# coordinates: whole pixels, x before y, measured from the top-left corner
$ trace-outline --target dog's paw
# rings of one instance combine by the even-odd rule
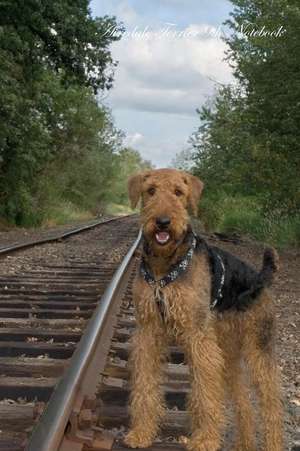
[[[132,430],[125,436],[124,441],[125,445],[126,445],[131,448],[145,448],[150,447],[153,441],[153,439],[146,436],[144,431]]]

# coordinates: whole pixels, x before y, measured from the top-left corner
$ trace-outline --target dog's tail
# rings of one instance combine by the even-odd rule
[[[263,263],[262,268],[259,274],[259,278],[261,283],[263,287],[269,287],[273,282],[275,273],[278,271],[279,267],[279,257],[277,252],[274,248],[270,247],[265,249],[263,259]]]
[[[263,289],[270,286],[274,279],[274,275],[277,271],[279,267],[279,258],[277,253],[274,248],[266,248],[264,253],[263,260],[263,264],[261,270],[251,285],[249,289],[241,293],[238,297],[238,305],[240,310],[245,310],[249,304],[251,304],[253,298],[257,297],[261,291]]]

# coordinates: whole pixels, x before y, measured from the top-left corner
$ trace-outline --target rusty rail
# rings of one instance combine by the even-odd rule
[[[104,294],[72,358],[70,366],[62,380],[58,384],[45,410],[32,435],[26,451],[80,451],[87,445],[99,450],[111,449],[114,438],[95,427],[91,427],[93,423],[92,412],[94,408],[94,396],[96,392],[98,383],[98,376],[104,369],[106,359],[117,318],[116,315],[120,306],[122,295],[124,291],[134,264],[134,256],[141,239],[141,232],[125,257]],[[86,432],[80,425],[87,424]]]
[[[0,257],[11,253],[38,245],[44,244],[61,240],[65,239],[69,237],[80,233],[86,231],[90,230],[98,226],[122,219],[134,215],[126,215],[124,216],[116,217],[104,220],[97,221],[90,224],[74,228],[65,232],[57,233],[50,237],[43,238],[36,240],[31,240],[27,242],[17,243],[7,246],[0,248]]]

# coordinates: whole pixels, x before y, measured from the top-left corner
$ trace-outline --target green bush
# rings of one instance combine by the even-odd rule
[[[275,243],[278,247],[282,248],[290,246],[300,246],[300,216],[296,216],[294,217],[290,217],[280,218],[273,222],[271,229],[270,239],[271,243]]]
[[[36,198],[31,193],[29,188],[24,184],[20,183],[14,194],[9,199],[5,205],[0,209],[0,216],[7,219],[8,223],[19,226],[21,225],[25,227],[37,226],[41,223],[43,216],[43,212]]]
[[[82,209],[68,201],[61,201],[53,206],[48,208],[48,209],[45,213],[43,223],[46,226],[61,225],[72,222],[83,221],[91,219],[93,216],[89,211]]]
[[[223,210],[222,199],[224,199],[225,195],[224,193],[214,194],[208,195],[205,193],[200,203],[199,209],[199,213],[200,219],[203,224],[205,229],[210,230],[218,230],[220,222],[221,222],[223,214]]]
[[[229,195],[224,192],[216,192],[209,194],[205,194],[200,204],[200,210],[201,218],[206,228],[218,230],[226,228],[227,232],[239,232],[240,229],[243,230],[252,223],[260,212],[260,207],[259,207],[256,199],[252,197],[238,196]]]
[[[206,194],[200,204],[200,218],[204,226],[207,230],[221,232],[230,234],[235,233],[248,236],[259,241],[263,241],[281,248],[289,246],[300,246],[300,216],[285,216],[278,210],[266,212],[259,199],[254,197],[238,196],[229,195],[223,192],[215,193]]]
[[[229,233],[248,234],[253,237],[257,239],[263,239],[265,236],[264,224],[263,223],[262,218],[259,212],[254,210],[248,210],[247,208],[239,209],[233,208],[235,209],[225,211],[224,214],[223,219],[220,225],[220,229],[225,232]]]

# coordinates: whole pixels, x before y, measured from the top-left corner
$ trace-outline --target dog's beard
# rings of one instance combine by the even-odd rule
[[[150,252],[154,255],[166,258],[172,255],[185,235],[188,229],[188,215],[185,209],[183,209],[179,202],[172,207],[172,210],[164,209],[162,210],[157,208],[156,203],[150,202],[148,204],[143,206],[141,214],[141,223],[144,237],[147,243]],[[156,218],[164,215],[170,218],[170,225],[164,229],[159,228],[156,223]],[[160,199],[160,203],[166,202],[166,199]]]

